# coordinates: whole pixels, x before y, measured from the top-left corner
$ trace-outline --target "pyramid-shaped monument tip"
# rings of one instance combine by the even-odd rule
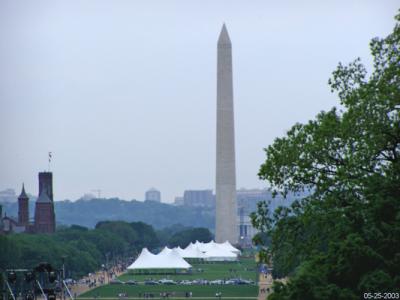
[[[224,23],[221,30],[218,41],[219,46],[220,45],[230,45],[231,43],[231,41],[226,27],[225,23]]]

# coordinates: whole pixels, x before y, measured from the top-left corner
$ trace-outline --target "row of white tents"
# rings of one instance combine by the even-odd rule
[[[236,261],[241,251],[234,247],[227,241],[224,243],[217,243],[213,241],[206,243],[196,241],[196,243],[191,243],[184,249],[177,247],[172,249],[165,247],[160,253],[156,254],[151,253],[147,248],[144,248],[138,257],[128,268],[128,270],[160,269],[188,269],[192,267],[185,259],[198,259],[208,261]]]
[[[211,241],[208,243],[204,243],[197,241],[194,243],[190,243],[184,250],[179,247],[175,248],[178,252],[183,258],[194,259],[203,259],[207,261],[230,261],[237,260],[238,255],[240,254],[240,250],[234,247],[227,241],[224,243],[218,243]]]

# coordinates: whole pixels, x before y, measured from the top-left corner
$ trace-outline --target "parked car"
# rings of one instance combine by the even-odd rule
[[[170,279],[161,279],[157,282],[160,284],[169,285],[175,285],[176,283],[176,282]]]
[[[237,285],[245,285],[249,284],[249,281],[242,279],[237,279],[236,282]]]
[[[240,279],[243,285],[244,284],[250,284],[248,285],[252,284],[250,285],[254,284],[254,281],[245,279]]]
[[[158,282],[153,280],[147,280],[143,283],[146,285],[158,285]]]
[[[224,284],[224,281],[222,280],[214,280],[209,282],[211,283],[209,284],[216,285],[220,285]]]
[[[137,285],[138,283],[134,280],[128,280],[126,283],[126,284],[131,285]]]
[[[233,285],[237,284],[237,280],[235,279],[232,279],[225,281],[225,284],[228,285]]]
[[[200,284],[200,280],[198,279],[194,279],[192,282],[193,285],[197,285]]]
[[[192,285],[192,282],[189,280],[182,280],[182,282],[181,280],[179,284],[184,285]]]
[[[207,280],[201,280],[200,283],[202,285],[209,285],[209,281]]]
[[[124,284],[126,283],[118,279],[112,279],[110,282],[110,284]]]

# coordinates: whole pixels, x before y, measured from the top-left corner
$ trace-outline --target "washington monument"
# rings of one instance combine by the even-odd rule
[[[233,91],[232,66],[232,45],[225,25],[224,23],[218,40],[217,69],[217,112],[216,155],[216,242],[223,242],[228,241],[235,245],[238,241],[236,218],[236,180],[235,157],[234,122]]]

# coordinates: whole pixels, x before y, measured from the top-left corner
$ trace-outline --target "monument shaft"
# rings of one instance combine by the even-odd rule
[[[217,106],[216,161],[216,242],[223,242],[228,241],[233,244],[237,244],[238,240],[236,218],[236,180],[235,157],[234,120],[233,93],[232,62],[232,48],[229,36],[224,24],[218,42],[217,71]]]

